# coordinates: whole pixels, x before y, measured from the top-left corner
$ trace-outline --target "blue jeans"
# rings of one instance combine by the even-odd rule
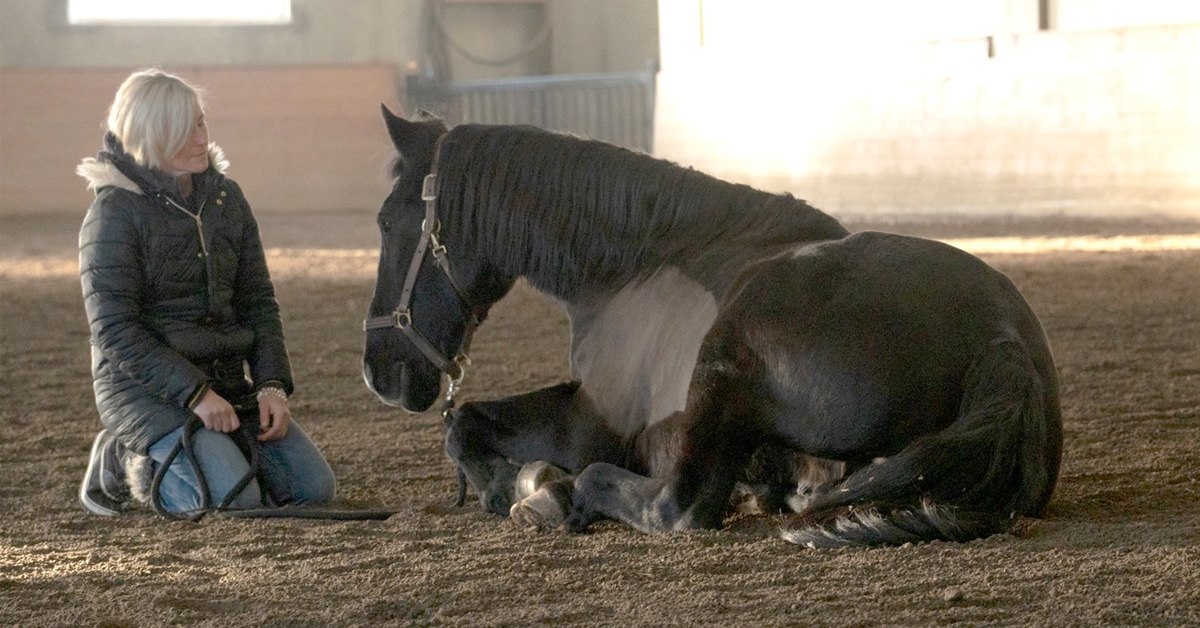
[[[246,509],[288,505],[314,505],[331,501],[336,491],[336,483],[332,469],[321,453],[296,422],[291,421],[286,436],[276,441],[259,442],[259,473],[230,504],[231,509]],[[250,469],[247,460],[230,435],[201,428],[194,435],[193,442],[195,455],[203,473],[210,493],[210,506],[219,505]],[[190,461],[180,452],[165,473],[159,489],[162,504],[166,511],[180,513],[202,509],[201,486]],[[152,444],[149,450],[155,474],[182,436],[184,428],[180,427]],[[258,435],[257,418],[243,422],[243,429],[248,431],[253,439]]]

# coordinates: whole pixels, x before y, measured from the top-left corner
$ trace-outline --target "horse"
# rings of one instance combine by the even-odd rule
[[[428,112],[401,119],[382,105],[383,118],[398,155],[392,168],[393,186],[377,216],[381,242],[377,281],[365,324],[363,380],[382,402],[416,413],[432,408],[448,378],[445,451],[465,477],[485,510],[543,528],[582,532],[599,520],[616,520],[648,534],[722,526],[740,489],[766,509],[795,510],[782,538],[807,547],[892,545],[935,540],[966,541],[1008,531],[1022,518],[1042,516],[1055,486],[1061,461],[1062,427],[1054,359],[1038,318],[1009,278],[965,251],[935,241],[881,232],[850,232],[834,218],[799,199],[724,181],[696,170],[606,143],[525,126],[463,124],[451,128]],[[570,381],[501,399],[453,405],[474,331],[519,279],[561,303],[571,319]]]

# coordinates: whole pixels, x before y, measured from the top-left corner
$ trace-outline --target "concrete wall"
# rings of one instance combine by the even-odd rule
[[[449,52],[450,75],[460,80],[546,71],[568,73],[632,70],[661,55],[656,136],[659,155],[732,179],[790,191],[839,212],[1200,212],[1200,3],[1177,0],[849,0],[834,3],[770,0],[579,0],[445,2],[445,27],[473,55],[497,59],[522,49],[549,18],[553,30],[545,47],[507,67],[481,64]],[[293,0],[295,23],[283,26],[195,27],[68,26],[64,0],[0,0],[0,213],[79,210],[89,198],[72,172],[75,163],[98,148],[100,123],[116,85],[133,68],[154,64],[178,71],[209,87],[213,138],[228,149],[234,170],[260,210],[375,209],[384,185],[379,177],[389,154],[376,113],[379,101],[400,103],[403,73],[427,71],[425,0]],[[1039,30],[1042,6],[1051,30]]]
[[[66,0],[0,0],[0,66],[34,68],[122,67],[156,65],[200,67],[211,66],[348,65],[383,63],[398,64],[419,58],[422,0],[355,0],[351,2],[332,2],[325,0],[293,0],[293,23],[284,25],[232,26],[91,25],[77,26],[67,24]]]
[[[659,53],[657,0],[555,0],[550,4],[556,33],[552,38],[554,73],[575,74],[602,72],[618,72],[643,70],[648,62],[657,64]]]
[[[73,171],[76,163],[100,149],[101,125],[116,88],[133,69],[153,65],[175,71],[208,89],[208,113],[212,140],[225,147],[235,176],[257,211],[374,211],[388,190],[384,171],[392,153],[377,109],[381,102],[400,109],[405,73],[427,71],[425,0],[293,0],[293,24],[272,26],[72,26],[67,23],[66,0],[0,0],[0,214],[83,211],[92,197]],[[445,28],[475,56],[498,59],[518,50],[551,19],[551,36],[535,55],[506,66],[481,65],[451,51],[449,74],[457,80],[555,72],[597,72],[642,69],[646,57],[657,57],[655,0],[487,2],[447,1],[442,13]]]
[[[171,68],[206,89],[210,139],[223,147],[231,165],[228,174],[242,185],[255,211],[337,211],[376,209],[389,189],[385,170],[393,153],[378,110],[381,102],[394,103],[398,86],[395,67],[376,65],[256,68]],[[94,155],[101,147],[102,125],[113,94],[132,68],[119,69],[5,70],[0,79],[0,213],[84,212],[93,196],[73,170],[83,157]]]
[[[427,63],[425,30],[429,16],[426,0],[292,0],[292,24],[224,27],[68,25],[65,0],[0,0],[0,67],[44,68],[113,67],[164,65],[189,67],[388,64],[411,71],[424,71]],[[505,65],[480,64],[452,50],[450,54],[452,78],[459,80],[554,73],[580,73],[638,70],[644,67],[645,60],[658,58],[656,0],[563,0],[485,1],[440,0],[439,20],[449,36],[471,55],[485,59],[504,59],[523,49],[548,20],[551,32],[546,44],[527,57]]]
[[[1049,28],[1053,30],[1064,31],[1119,29],[1148,26],[1158,26],[1200,23],[1200,4],[1191,0],[1047,0]]]
[[[915,0],[904,3],[847,0],[832,7],[772,0],[705,0],[702,10],[687,0],[660,1],[662,69],[659,80],[656,153],[727,178],[796,194],[835,212],[986,212],[990,213],[1077,212],[1113,214],[1158,213],[1200,215],[1200,23],[1087,31],[1082,24],[1105,23],[1102,17],[1071,14],[1068,0],[1051,5],[1053,22],[1076,25],[1071,31],[1038,31],[1037,3],[1012,0]],[[1180,2],[1180,14],[1157,13],[1154,22],[1189,21],[1192,9]],[[1129,19],[1132,4],[1109,0],[1120,19]]]

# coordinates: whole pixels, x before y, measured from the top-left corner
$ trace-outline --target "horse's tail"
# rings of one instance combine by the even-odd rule
[[[783,531],[783,539],[813,548],[855,545],[892,545],[933,540],[966,541],[1008,531],[1020,516],[1040,516],[1051,496],[1058,474],[1062,442],[1061,417],[1052,365],[1047,375],[1040,374],[1022,343],[1008,339],[996,341],[967,372],[958,419],[944,430],[919,438],[897,454],[860,468],[841,480],[827,485],[802,514],[806,526]]]

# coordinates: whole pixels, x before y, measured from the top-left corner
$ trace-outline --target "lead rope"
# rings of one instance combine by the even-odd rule
[[[249,469],[215,508],[211,506],[211,498],[206,478],[194,451],[194,435],[203,425],[198,416],[193,415],[185,425],[181,437],[155,472],[151,485],[152,506],[158,515],[167,519],[197,522],[210,513],[227,511],[230,505],[257,476],[259,467],[259,450],[257,444],[240,428],[231,435],[241,441],[248,453]],[[168,470],[181,452],[191,466],[198,480],[201,497],[201,508],[190,511],[176,512],[168,511],[162,503],[161,484]]]
[[[466,372],[466,366],[470,364],[468,353],[474,332],[479,324],[479,317],[472,316],[468,321],[462,348],[455,360],[459,368],[457,377],[452,376],[447,372],[448,386],[441,413],[444,426],[448,431],[451,414],[456,406],[455,396],[460,388]],[[452,507],[461,508],[465,504],[467,489],[466,477],[464,471],[456,464],[456,480],[457,484],[455,501]],[[450,277],[448,265],[444,268]]]
[[[229,509],[230,505],[258,475],[260,464],[260,444],[242,428],[230,434],[247,453],[249,468],[247,472],[216,507],[212,507],[207,481],[194,451],[194,435],[203,425],[198,416],[194,416],[185,424],[182,436],[154,473],[151,485],[151,502],[157,515],[169,520],[197,522],[209,515],[233,518],[290,518],[336,520],[385,520],[400,511],[393,510],[338,510],[292,506],[245,509]],[[181,453],[190,464],[199,482],[202,504],[200,509],[180,512],[169,511],[162,504],[161,483],[171,465]]]
[[[461,468],[455,464],[457,485],[456,496],[453,506],[455,508],[460,508],[464,506],[466,498],[467,488],[467,484],[465,474]],[[443,405],[442,416],[444,425],[448,431],[451,412],[455,407],[455,402],[453,396],[453,388],[448,394]]]

